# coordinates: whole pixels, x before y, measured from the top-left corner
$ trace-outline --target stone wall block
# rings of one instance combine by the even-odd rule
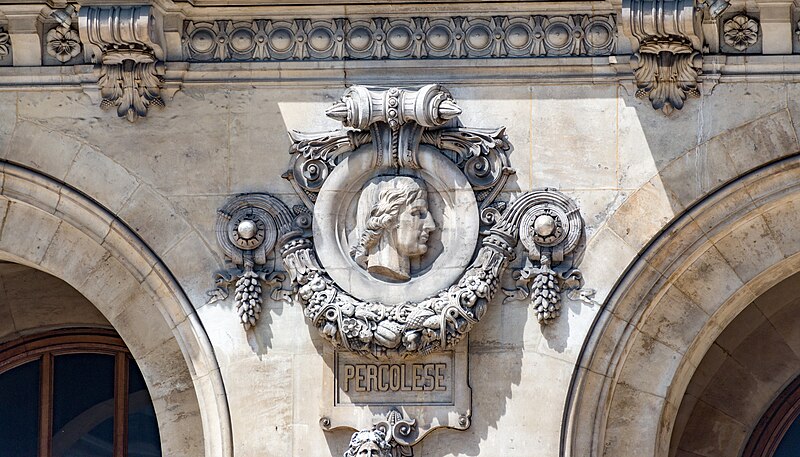
[[[211,372],[219,369],[216,364],[211,364],[206,354],[210,352],[215,351],[215,347],[203,347],[203,342],[196,337],[198,328],[204,328],[198,316],[195,313],[188,315],[186,319],[176,325],[172,332],[181,350],[191,375],[195,379],[205,377]]]
[[[680,111],[675,111],[668,119],[669,128],[665,128],[665,118],[663,112],[652,109],[650,105],[635,97],[636,88],[621,85],[618,90],[619,102],[619,136],[620,186],[624,188],[637,188],[675,159],[696,146],[701,142],[699,130],[703,100],[689,100]]]
[[[186,236],[190,229],[189,225],[173,207],[167,199],[148,186],[143,185],[138,188],[119,212],[120,218],[127,223],[130,227],[157,255],[161,255],[176,244],[179,240]]]
[[[262,360],[254,359],[244,359],[223,368],[222,372],[228,394],[228,398],[234,435],[235,455],[258,455],[268,448],[271,454],[280,455],[294,455],[292,448],[292,436],[294,420],[293,411],[294,395],[292,378],[293,374],[292,355],[283,355],[271,354]],[[307,390],[314,389],[319,382],[303,387]],[[322,372],[315,371],[317,380]],[[310,367],[304,367],[300,369],[309,371]],[[266,430],[270,433],[257,433]]]
[[[627,385],[635,389],[660,397],[664,397],[668,390],[682,359],[682,354],[645,334],[637,331],[628,353],[623,367],[618,379],[618,383]]]
[[[288,430],[291,434],[292,455],[300,455],[312,457],[326,457],[330,455],[338,455],[345,450],[352,434],[350,430],[338,430],[333,433],[324,431],[319,425],[318,419],[323,415],[321,407],[324,403],[326,396],[323,391],[322,380],[328,369],[319,354],[296,354],[291,356],[292,370],[292,393],[284,396],[284,401],[292,404],[291,421]],[[276,405],[269,408],[276,413],[274,420],[280,431],[278,436],[271,440],[283,438],[282,422],[288,419],[282,407]],[[340,449],[336,449],[338,444],[342,445]]]
[[[570,427],[570,436],[567,437],[565,449],[565,455],[574,455],[572,449],[591,449],[596,448],[595,438],[591,431],[594,427],[594,423],[597,419],[597,409],[587,414],[576,417],[573,422],[573,427]],[[595,372],[581,368],[577,378],[582,385],[581,393],[588,398],[597,399],[597,403],[607,400],[603,395],[603,385],[611,381],[604,376]]]
[[[141,294],[140,284],[125,265],[112,254],[106,254],[103,259],[92,268],[82,270],[84,279],[76,288],[93,303],[120,303],[121,307],[102,311],[107,312],[106,317],[111,317],[121,312],[130,295]]]
[[[84,282],[86,272],[95,268],[104,258],[109,253],[97,241],[84,234],[81,230],[66,222],[61,221],[52,240],[52,245],[47,251],[41,263],[43,269],[54,273],[61,279],[76,286]],[[107,317],[110,310],[103,310]]]
[[[47,273],[18,265],[13,265],[0,273],[4,286],[2,294],[2,307],[9,310],[17,331],[21,334],[34,334],[46,329],[68,326],[93,326],[108,327],[109,323],[97,308],[66,283]],[[9,272],[9,268],[17,270]]]
[[[67,189],[62,188],[60,196],[57,203],[54,215],[62,219],[77,229],[84,235],[95,241],[98,245],[103,243],[111,230],[111,226],[114,220],[112,215],[104,211],[98,211],[98,208],[92,206],[88,208],[83,197]]]
[[[150,273],[156,260],[147,250],[146,245],[136,242],[135,236],[132,236],[132,231],[125,226],[118,220],[114,220],[111,225],[110,229],[101,243],[118,258],[121,262],[125,264],[132,275],[140,282]]]
[[[153,395],[153,389],[148,385],[152,398],[154,408],[159,422],[162,455],[185,455],[200,456],[204,455],[204,444],[209,444],[204,441],[204,427],[198,409],[197,398],[194,391],[175,391],[166,395],[157,397]],[[164,417],[177,418],[174,422],[166,423]]]
[[[618,414],[608,417],[605,440],[602,444],[602,456],[607,457],[643,455],[654,455],[654,449],[655,443],[647,438],[657,435],[656,431],[659,426],[659,418],[664,406],[664,398],[640,391],[626,384],[618,384],[610,408]],[[626,433],[632,429],[639,430],[638,434]]]
[[[169,327],[174,329],[177,325],[186,320],[188,315],[194,313],[190,303],[183,303],[180,298],[180,292],[176,293],[170,284],[173,283],[171,274],[160,265],[156,265],[153,269],[144,279],[141,284],[151,293],[155,300],[156,308],[160,311],[162,316],[167,323]]]
[[[17,92],[0,92],[0,106],[5,107],[0,110],[0,156],[6,157],[8,153],[8,149],[11,143],[17,120]]]
[[[624,242],[614,231],[607,227],[598,231],[592,239],[588,242],[584,258],[581,264],[581,269],[587,282],[586,287],[596,289],[595,301],[603,302],[617,280],[637,254],[635,250]]]
[[[716,247],[710,246],[678,276],[673,283],[694,302],[698,304],[707,314],[712,315],[737,291],[743,287],[743,283],[724,257],[719,252]]]
[[[3,182],[2,194],[7,198],[32,205],[41,211],[54,214],[60,198],[62,186],[56,182],[40,175],[35,175],[11,166],[5,166],[2,180]]]
[[[178,344],[174,341],[162,341],[159,345],[157,341],[149,341],[145,350],[146,354],[137,357],[137,363],[143,373],[147,373],[148,388],[153,399],[165,397],[177,392],[182,392],[193,389],[193,382],[186,365],[175,363],[176,359],[181,361],[184,357]]]
[[[705,90],[701,99],[702,117],[694,128],[701,128],[703,142],[717,138],[722,138],[727,135],[727,131],[734,130],[742,126],[743,121],[755,120],[772,115],[780,111],[786,111],[787,105],[787,86],[793,86],[782,82],[774,83],[750,83],[742,84],[722,82],[714,86],[711,92]]]
[[[696,335],[702,330],[709,320],[709,316],[687,296],[675,288],[670,288],[651,309],[650,313],[643,317],[643,323],[641,331],[664,344],[681,353],[685,353],[694,340]]]
[[[282,122],[273,122],[280,119],[280,111],[274,101],[267,104],[274,109],[269,115],[231,114],[229,122],[229,156],[225,171],[229,176],[228,188],[230,193],[259,192],[280,193],[292,193],[291,183],[279,177],[283,172],[282,168],[289,169],[289,151],[291,143]],[[269,118],[272,122],[266,122]]]
[[[614,190],[569,190],[568,195],[573,198],[580,209],[582,218],[584,219],[585,230],[587,239],[591,239],[598,230],[612,218],[615,213],[629,198],[634,191],[626,190],[612,189]]]
[[[458,118],[466,126],[497,127],[504,126],[513,149],[509,157],[516,171],[506,188],[513,189],[515,185],[524,190],[549,185],[540,180],[536,181],[534,175],[538,175],[537,168],[545,164],[533,163],[533,133],[534,129],[533,106],[530,87],[524,85],[500,88],[473,86],[452,87],[452,92],[463,112]]]
[[[617,87],[598,85],[587,88],[579,88],[568,86],[534,86],[533,91],[533,187],[556,187],[563,190],[577,188],[582,189],[617,188]]]
[[[770,399],[800,373],[800,359],[787,344],[783,337],[770,322],[768,324],[760,326],[748,334],[736,348],[732,357],[749,370],[755,378],[766,386],[760,390],[766,391]],[[756,408],[755,414],[761,413],[761,408]],[[755,415],[754,422],[761,416]]]
[[[795,355],[800,357],[800,326],[797,325],[794,318],[798,304],[800,304],[800,295],[795,295],[795,299],[769,317],[770,322],[780,334],[787,345],[793,350]],[[798,283],[795,278],[793,282]]]
[[[542,335],[535,350],[540,354],[564,361],[570,364],[575,364],[581,353],[580,348],[587,335],[596,315],[600,310],[600,306],[574,300],[563,297],[561,314],[565,319],[557,319],[546,326],[539,326],[534,313],[529,318],[529,323],[526,327],[531,332]],[[504,320],[509,328],[505,333],[513,333],[513,325],[519,325],[520,321],[505,317]]]
[[[187,294],[194,307],[198,308],[205,305],[208,298],[206,291],[214,286],[210,273],[223,268],[220,257],[211,251],[196,232],[190,231],[188,235],[162,255],[162,259]]]
[[[609,339],[604,338],[602,339],[593,339],[588,342],[589,347],[595,347],[592,358],[585,360],[581,360],[581,367],[604,376],[614,373],[617,359],[615,350],[622,350],[624,349],[608,343]],[[617,342],[623,335],[635,330],[635,328],[627,322],[621,319],[606,309],[603,309],[598,321],[603,323],[606,332],[614,337]]]
[[[613,299],[614,306],[607,309],[623,322],[637,323],[641,315],[646,310],[646,305],[651,302],[662,286],[667,280],[661,273],[642,261],[634,266],[637,272],[637,281],[630,281],[627,274],[615,289],[616,294],[608,298],[605,304],[612,303]]]
[[[166,343],[173,337],[170,329],[162,322],[152,318],[159,315],[152,301],[147,300],[147,294],[139,294],[140,299],[135,302],[120,305],[121,312],[108,319],[115,328],[127,329],[126,336],[131,335],[124,341],[136,360],[152,352],[154,348]]]
[[[670,249],[649,249],[643,253],[643,258],[649,266],[667,276],[671,275],[673,271],[683,266],[680,262],[682,258],[688,254],[701,250],[709,241],[705,236],[699,225],[690,219],[684,219],[678,224],[668,226],[665,231],[660,234],[656,242],[660,244],[667,240],[670,245]]]
[[[724,198],[714,198],[701,202],[697,209],[692,214],[693,221],[698,224],[709,240],[713,242],[726,235],[731,229],[731,222],[746,219],[756,212],[756,207],[751,196],[747,191],[747,187],[741,182],[730,183]]]
[[[713,146],[727,151],[734,164],[739,175],[743,174],[765,163],[794,154],[798,151],[798,143],[796,134],[787,110],[782,110],[724,133],[710,141],[709,147]]]
[[[608,226],[624,240],[628,245],[637,250],[643,249],[652,238],[671,220],[675,217],[676,210],[672,208],[669,198],[664,190],[659,178],[655,177],[634,192],[609,219]],[[647,214],[647,217],[642,217],[642,214]]]
[[[725,350],[715,343],[710,346],[703,358],[692,375],[691,381],[687,387],[686,392],[686,396],[692,396],[696,399],[700,397],[708,385],[714,378],[722,365],[729,357],[729,353]],[[682,406],[681,410],[685,409]]]
[[[743,282],[747,282],[754,278],[760,273],[783,260],[784,256],[768,228],[763,217],[757,215],[737,227],[729,234],[714,243]]]
[[[167,197],[177,212],[189,223],[193,230],[199,234],[205,244],[213,249],[217,248],[216,230],[217,210],[222,207],[229,197],[229,195],[212,195],[208,196],[196,195],[190,196],[171,196]]]
[[[85,145],[78,153],[64,180],[93,198],[112,212],[117,212],[130,197],[139,185],[139,181],[127,170],[103,154]]]
[[[21,120],[16,127],[8,149],[4,158],[10,161],[29,167],[56,178],[63,180],[82,145],[80,142],[61,133],[43,128],[33,123]]]
[[[695,407],[695,412],[685,426],[684,442],[680,450],[704,457],[710,457],[714,455],[737,455],[750,432],[748,428],[734,418],[701,401]]]
[[[219,367],[224,367],[236,361],[253,357],[253,350],[248,340],[251,336],[241,331],[241,325],[231,302],[230,307],[218,302],[209,306],[203,306],[197,309],[197,315],[204,327],[213,346]],[[266,334],[272,335],[271,329],[263,330]],[[258,342],[260,335],[253,336]],[[178,327],[184,327],[185,323],[180,323]]]
[[[763,217],[766,222],[767,226],[781,251],[786,258],[797,254],[800,250],[800,233],[797,229],[800,225],[800,198],[795,197],[789,200],[782,201],[781,203],[770,208],[765,208]]]
[[[8,205],[2,232],[0,234],[0,251],[8,252],[23,259],[31,264],[39,265],[52,241],[61,220],[49,214],[23,203],[13,202]]]
[[[716,339],[715,345],[718,345],[728,353],[733,353],[740,345],[744,339],[759,327],[765,323],[767,319],[758,307],[749,306],[744,309],[725,327],[725,331]]]
[[[774,396],[776,391],[780,391],[781,385],[787,379],[775,377],[774,382],[765,382],[756,378],[750,370],[739,362],[729,357],[721,366],[714,379],[708,385],[703,396],[703,401],[722,412],[744,424],[755,424],[763,413],[763,405],[769,405]],[[739,455],[738,452],[731,455]]]
[[[677,213],[681,212],[706,195],[739,175],[738,171],[728,155],[726,147],[719,147],[714,141],[694,147],[664,167],[659,173],[660,178],[670,198],[673,209]]]

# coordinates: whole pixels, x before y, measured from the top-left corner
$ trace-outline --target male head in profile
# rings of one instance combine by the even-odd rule
[[[368,182],[360,195],[357,208],[357,241],[351,248],[350,255],[360,266],[376,277],[391,281],[402,282],[410,280],[410,259],[420,257],[427,252],[430,233],[436,228],[435,223],[428,210],[427,192],[424,182],[418,179],[406,176],[381,176]]]

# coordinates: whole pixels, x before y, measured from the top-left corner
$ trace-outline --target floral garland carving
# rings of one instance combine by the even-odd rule
[[[460,110],[445,91],[435,84],[416,91],[396,89],[376,91],[356,86],[348,90],[349,96],[328,111],[332,117],[345,119],[345,126],[356,129],[319,135],[294,134],[293,166],[287,174],[306,205],[292,209],[270,194],[245,194],[232,198],[220,212],[217,225],[218,240],[232,268],[218,274],[218,288],[209,292],[213,300],[226,298],[230,285],[237,284],[236,301],[240,319],[246,329],[255,326],[261,306],[261,291],[271,287],[273,299],[280,295],[279,284],[283,279],[270,265],[269,254],[275,251],[280,257],[292,288],[286,296],[299,305],[310,324],[334,347],[374,358],[417,356],[454,348],[483,316],[500,289],[500,283],[521,242],[527,255],[526,266],[515,272],[516,289],[504,291],[507,300],[529,299],[543,324],[559,316],[561,293],[580,288],[584,281],[575,267],[583,234],[583,222],[574,201],[554,189],[541,189],[523,193],[511,202],[494,202],[511,171],[506,154],[509,148],[503,129],[468,129],[443,125]],[[474,258],[455,282],[423,299],[393,304],[359,299],[339,286],[322,266],[309,231],[315,198],[330,170],[339,163],[337,158],[370,141],[377,142],[376,148],[398,168],[420,166],[415,154],[419,142],[435,145],[454,162],[472,185],[484,228]],[[403,98],[405,105],[392,101],[392,97]],[[386,99],[386,108],[379,104]]]

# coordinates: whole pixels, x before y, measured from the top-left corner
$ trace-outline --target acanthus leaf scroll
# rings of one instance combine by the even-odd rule
[[[90,61],[97,63],[99,93],[102,99],[100,103],[102,109],[115,109],[119,117],[125,118],[131,122],[146,116],[151,106],[164,107],[162,92],[165,70],[163,44],[165,40],[163,36],[162,18],[156,9],[151,6],[85,6],[79,10],[79,25],[80,37]]]
[[[341,100],[326,111],[328,116],[341,121],[346,129],[316,134],[292,132],[292,165],[286,175],[306,208],[292,210],[269,194],[248,194],[234,198],[220,213],[217,237],[229,262],[235,265],[233,273],[223,274],[212,298],[224,298],[228,286],[245,278],[251,278],[236,298],[242,322],[247,329],[256,324],[258,307],[263,287],[270,287],[280,295],[277,273],[266,259],[273,248],[285,268],[291,286],[290,301],[299,305],[310,324],[336,348],[375,358],[417,356],[454,348],[479,321],[501,288],[500,283],[516,255],[515,250],[520,241],[528,255],[526,267],[514,273],[519,289],[505,292],[513,298],[530,298],[542,323],[557,317],[561,293],[583,286],[577,264],[584,225],[574,202],[556,190],[544,189],[524,193],[509,202],[496,200],[513,170],[507,157],[511,149],[503,128],[477,129],[460,126],[456,118],[461,110],[445,89],[435,83],[418,89],[350,87]],[[437,203],[452,215],[463,212],[475,231],[456,233],[455,240],[471,232],[478,239],[475,248],[459,257],[461,273],[441,289],[416,287],[436,272],[438,258],[449,258],[445,248],[427,269],[415,266],[435,247],[434,236],[440,236],[438,243],[444,245],[446,228],[431,215]],[[386,248],[391,261],[380,265],[397,274],[382,275],[357,262],[357,253],[338,251],[336,261],[346,268],[331,268],[331,246],[348,251],[364,237],[368,238],[362,249],[367,256],[385,256],[378,250]],[[336,280],[336,270],[345,270],[380,289],[410,292],[391,296],[428,295],[398,301],[365,297],[364,291]],[[236,234],[241,227],[246,235],[257,231],[243,221],[259,219],[265,227],[276,231],[254,247],[237,244]],[[336,189],[359,189],[349,204],[340,203]],[[456,191],[443,188],[441,182],[455,182]],[[359,222],[353,225],[344,218],[355,214]],[[244,219],[240,213],[259,215]],[[315,229],[313,237],[308,232],[309,224]],[[411,287],[425,289],[411,293]]]

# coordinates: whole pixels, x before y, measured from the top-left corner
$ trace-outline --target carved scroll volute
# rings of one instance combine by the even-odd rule
[[[695,6],[695,0],[623,0],[623,30],[631,37],[635,52],[631,59],[631,64],[638,89],[636,95],[641,98],[648,97],[654,109],[659,109],[669,116],[675,109],[681,109],[688,95],[699,96],[698,78],[702,71],[702,53],[703,45],[702,22],[704,10]]]
[[[161,106],[165,105],[161,97],[164,69],[163,30],[162,19],[157,10],[149,6],[128,6],[94,7],[87,6],[80,9],[79,16],[79,26],[80,38],[84,46],[87,61],[97,62],[100,67],[99,85],[102,98],[101,108],[116,108],[118,115],[132,122],[139,117],[146,116],[150,105]]]

